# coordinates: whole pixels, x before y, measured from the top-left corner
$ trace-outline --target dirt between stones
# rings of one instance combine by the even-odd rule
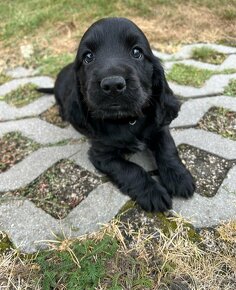
[[[41,114],[40,117],[42,120],[47,121],[47,122],[60,127],[63,128],[65,128],[69,126],[69,123],[63,121],[59,114],[58,106],[56,105],[54,105],[46,111]]]
[[[69,160],[62,160],[57,163],[46,171],[26,187],[10,192],[3,194],[3,198],[9,196],[9,194],[21,197],[25,197],[29,200],[33,201],[36,205],[57,219],[66,217],[69,212],[75,207],[95,188],[102,183],[101,179],[88,171],[83,169]]]
[[[196,192],[204,196],[211,197],[215,195],[217,191],[227,174],[229,170],[235,163],[235,162],[224,159],[204,151],[194,147],[185,144],[181,144],[183,145],[178,146],[179,154],[183,162],[192,174],[196,182]]]

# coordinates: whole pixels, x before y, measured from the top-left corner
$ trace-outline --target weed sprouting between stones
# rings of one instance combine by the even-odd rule
[[[192,51],[192,58],[196,60],[204,62],[218,65],[223,63],[227,56],[224,54],[207,47],[200,47],[198,48],[194,48]]]
[[[196,87],[202,87],[206,81],[207,80],[212,76],[218,74],[232,74],[236,72],[236,69],[228,69],[221,71],[214,71],[205,69],[201,69],[190,65],[180,64],[182,63],[177,63],[175,64],[174,64],[171,70],[167,75],[168,80],[175,82],[181,85],[186,85]]]
[[[0,73],[0,85],[1,85],[11,80],[11,77],[10,77],[3,73]]]
[[[22,107],[39,98],[42,94],[36,91],[37,86],[33,84],[29,83],[30,84],[23,85],[21,86],[17,89],[3,96],[0,96],[0,101],[4,101],[8,103],[10,105],[18,107]]]
[[[225,89],[224,91],[224,95],[233,96],[235,96],[236,98],[236,79],[232,79],[229,84]]]

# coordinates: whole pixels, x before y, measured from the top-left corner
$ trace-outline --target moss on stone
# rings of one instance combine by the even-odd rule
[[[6,233],[0,232],[0,254],[11,249],[12,247],[13,249],[13,245],[11,241],[8,237]]]

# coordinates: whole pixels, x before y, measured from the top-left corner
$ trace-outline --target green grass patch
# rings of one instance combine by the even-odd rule
[[[1,8],[0,15],[2,24],[1,25],[1,37],[5,42],[12,38],[20,40],[23,36],[27,35],[31,36],[35,34],[36,30],[43,27],[46,30],[57,23],[68,22],[69,19],[80,19],[80,23],[90,21],[90,23],[102,17],[115,16],[119,15],[124,17],[127,9],[133,9],[138,15],[146,15],[152,12],[150,4],[156,2],[153,0],[146,1],[140,0],[118,0],[117,2],[105,0],[60,0],[56,1],[50,0],[43,0],[39,1],[35,0],[28,1],[22,0],[16,0],[14,1],[1,1]]]
[[[208,70],[203,70],[189,65],[179,64],[174,64],[174,65],[171,70],[168,74],[167,76],[169,80],[177,83],[183,85],[187,85],[197,87],[201,87],[205,82],[208,79],[214,74],[212,71]]]
[[[111,237],[112,236],[105,235],[103,239],[98,241],[90,239],[85,240],[81,242],[76,242],[71,245],[65,244],[65,248],[62,243],[59,251],[50,251],[38,254],[36,261],[40,266],[42,277],[41,283],[44,290],[57,289],[64,289],[63,284],[66,289],[90,290],[95,289],[98,285],[99,281],[103,278],[106,272],[106,262],[113,257],[116,252],[118,247],[118,243],[116,239]]]
[[[213,64],[221,64],[226,59],[226,55],[222,53],[216,51],[210,48],[206,47],[199,47],[201,48],[197,48],[193,49],[192,54],[192,58],[196,60]]]
[[[22,107],[39,98],[42,94],[36,91],[37,86],[33,84],[30,83],[22,86],[21,86],[17,89],[3,96],[0,96],[0,101],[4,101],[8,103],[10,105],[12,105],[16,107]]]
[[[229,85],[225,88],[224,93],[224,95],[232,96],[236,96],[236,79],[234,79],[230,81]]]
[[[181,85],[187,85],[195,87],[202,87],[206,81],[207,80],[212,76],[216,74],[231,74],[236,72],[236,70],[234,69],[229,69],[221,71],[214,71],[203,69],[197,68],[193,66],[183,64],[179,63],[175,63],[177,64],[174,64],[171,70],[167,75],[168,80],[175,82]]]
[[[36,64],[39,68],[39,74],[41,75],[45,75],[53,77],[56,77],[57,75],[63,67],[71,62],[73,62],[75,58],[75,54],[70,54],[66,53],[68,54],[61,54],[56,56],[48,55],[42,58],[38,59],[37,58]]]
[[[8,76],[3,73],[0,73],[0,85],[1,85],[11,80],[11,77]]]

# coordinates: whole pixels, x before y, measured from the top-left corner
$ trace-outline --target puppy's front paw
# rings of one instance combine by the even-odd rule
[[[171,208],[172,206],[172,201],[170,196],[166,189],[157,183],[155,183],[149,187],[144,193],[140,195],[136,198],[136,202],[146,211],[153,212],[164,212]]]
[[[176,172],[171,172],[166,180],[165,185],[167,189],[173,196],[177,196],[185,198],[189,198],[194,194],[195,188],[195,183],[193,178],[189,171],[186,169],[182,170],[184,171]]]

